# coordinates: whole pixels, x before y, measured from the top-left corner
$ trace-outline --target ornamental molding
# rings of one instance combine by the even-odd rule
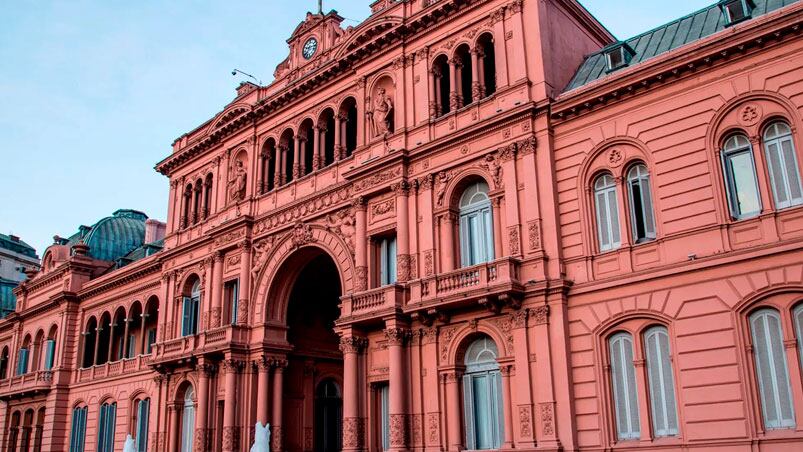
[[[282,227],[288,224],[297,222],[303,219],[313,218],[325,210],[332,209],[345,203],[352,200],[352,189],[350,185],[341,185],[321,194],[316,194],[301,200],[291,205],[276,210],[257,221],[254,227],[254,234],[262,234]]]

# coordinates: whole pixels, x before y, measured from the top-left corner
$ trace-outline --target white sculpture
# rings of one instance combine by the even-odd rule
[[[257,422],[255,426],[255,440],[250,452],[270,452],[270,424],[267,424],[263,427],[261,423]]]
[[[136,448],[134,440],[130,434],[128,434],[125,441],[123,449],[123,452],[136,452]]]

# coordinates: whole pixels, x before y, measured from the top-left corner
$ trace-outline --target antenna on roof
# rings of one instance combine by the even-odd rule
[[[318,4],[319,8],[318,9],[318,13],[319,15],[323,15],[323,0],[318,0]]]

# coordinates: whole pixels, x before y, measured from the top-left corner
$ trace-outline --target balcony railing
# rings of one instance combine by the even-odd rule
[[[196,353],[200,353],[217,350],[230,344],[246,344],[248,341],[248,327],[237,325],[226,325],[224,326],[201,332],[195,335],[181,337],[154,344],[154,356],[153,361],[160,362],[169,361],[173,359],[189,356]]]
[[[406,307],[414,310],[418,308],[431,305],[475,298],[480,298],[515,290],[519,290],[523,287],[519,281],[519,261],[513,258],[507,257],[490,262],[460,269],[415,281],[410,284],[410,299]]]
[[[37,371],[11,377],[0,381],[0,397],[7,398],[16,395],[21,395],[25,393],[38,392],[44,392],[49,390],[52,383],[53,371]]]
[[[99,379],[124,375],[140,371],[149,369],[149,365],[152,359],[152,355],[140,355],[134,358],[120,360],[85,368],[78,369],[76,373],[76,382],[87,382]]]
[[[348,295],[341,298],[342,302],[341,310],[343,317],[372,315],[382,312],[392,311],[403,306],[405,301],[406,292],[404,287],[400,285],[389,285],[352,295]]]

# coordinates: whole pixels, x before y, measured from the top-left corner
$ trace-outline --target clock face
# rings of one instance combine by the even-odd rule
[[[316,52],[318,47],[318,43],[316,38],[313,37],[308,39],[304,45],[302,54],[305,59],[309,60],[314,56]]]

